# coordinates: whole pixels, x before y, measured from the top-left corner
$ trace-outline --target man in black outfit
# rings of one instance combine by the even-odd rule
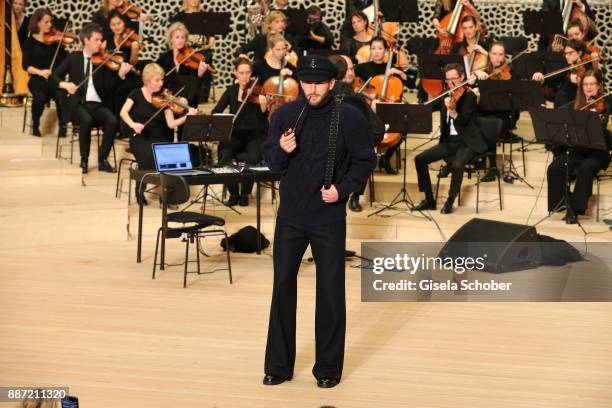
[[[302,50],[317,49],[324,49],[331,50],[333,46],[333,36],[328,26],[322,22],[323,11],[318,6],[311,6],[306,10],[307,14],[307,21],[308,27],[306,32],[301,37],[300,46]]]
[[[280,202],[274,238],[274,279],[265,362],[264,385],[277,385],[292,378],[295,360],[296,305],[297,299],[297,275],[304,252],[310,243],[316,268],[316,313],[315,317],[316,361],[312,371],[320,388],[331,388],[338,384],[342,374],[346,324],[345,279],[346,202],[350,194],[360,190],[375,166],[375,155],[367,132],[368,124],[356,107],[341,102],[330,93],[335,83],[336,68],[327,58],[314,55],[301,58],[298,63],[298,72],[304,96],[297,101],[283,105],[272,116],[268,138],[264,146],[264,158],[272,170],[285,172],[280,184]]]
[[[51,84],[67,91],[68,95],[64,110],[65,122],[71,120],[79,124],[79,142],[81,158],[80,166],[83,173],[87,173],[91,139],[91,130],[95,125],[103,127],[103,135],[102,144],[98,153],[99,171],[114,172],[114,168],[109,164],[107,158],[112,148],[118,124],[117,118],[103,103],[105,97],[104,89],[116,89],[113,83],[119,84],[119,79],[123,80],[131,68],[130,64],[122,63],[118,71],[118,75],[104,67],[99,69],[91,63],[91,56],[99,52],[103,39],[103,31],[101,27],[93,22],[84,26],[79,35],[83,47],[82,51],[74,51],[57,66],[50,78]],[[68,80],[64,81],[67,74]]]
[[[414,209],[418,211],[436,209],[436,202],[433,196],[431,182],[428,165],[444,158],[448,163],[447,167],[451,174],[451,183],[448,198],[441,210],[444,215],[452,212],[454,201],[460,190],[465,165],[478,153],[484,153],[488,147],[476,124],[477,110],[477,97],[468,87],[454,107],[449,97],[444,98],[443,104],[438,104],[440,112],[441,135],[439,144],[415,156],[415,163],[420,191],[425,193],[425,199]],[[447,64],[444,69],[447,88],[451,89],[464,82],[465,78],[463,67],[458,64]]]

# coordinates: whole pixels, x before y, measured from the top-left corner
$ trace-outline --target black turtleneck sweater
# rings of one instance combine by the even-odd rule
[[[339,200],[334,203],[325,203],[322,199],[320,190],[323,185],[327,155],[331,115],[335,103],[332,96],[328,95],[318,106],[307,106],[296,128],[297,149],[290,154],[281,149],[279,142],[280,135],[289,128],[293,127],[302,109],[307,103],[303,97],[297,101],[283,105],[272,116],[268,137],[263,150],[264,158],[272,170],[285,172],[279,185],[281,198],[278,219],[288,222],[304,225],[325,225],[343,220],[346,216],[345,204],[351,193],[361,191],[376,163],[375,153],[368,134],[369,125],[357,108],[343,102],[340,109],[340,120],[337,141],[335,166],[333,182],[339,194]]]

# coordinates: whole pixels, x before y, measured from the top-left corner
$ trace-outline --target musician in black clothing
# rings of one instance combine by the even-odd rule
[[[368,30],[369,22],[367,15],[361,11],[355,11],[350,17],[350,22],[352,29],[352,36],[343,39],[340,48],[341,54],[349,56],[354,62],[367,62],[365,61],[358,61],[357,54],[360,48],[364,46],[370,45],[373,38],[372,33]]]
[[[542,11],[556,11],[561,13],[565,7],[566,3],[571,2],[575,3],[575,6],[585,13],[586,17],[591,20],[589,26],[590,27],[584,27],[586,32],[588,30],[587,36],[590,41],[596,33],[596,29],[593,22],[595,19],[595,15],[589,5],[587,0],[543,0],[542,5]],[[546,50],[549,45],[549,38],[544,35],[539,38],[539,49]]]
[[[317,49],[325,49],[330,50],[333,46],[333,35],[328,26],[322,22],[323,11],[318,6],[312,6],[307,9],[307,22],[308,26],[307,31],[301,36],[300,47],[302,50]]]
[[[439,35],[449,33],[441,25],[441,21],[447,14],[452,13],[456,6],[457,0],[436,0],[436,3],[434,7],[434,12],[432,20],[432,24],[437,31]],[[461,0],[464,8],[467,12],[475,17],[479,20],[482,20],[479,12],[474,5],[473,1],[469,0]]]
[[[355,75],[365,82],[370,78],[380,75],[385,75],[386,68],[386,64],[384,60],[387,49],[385,40],[381,37],[374,37],[371,42],[370,49],[371,61],[359,64],[355,68]],[[397,170],[390,165],[390,160],[394,153],[398,150],[400,145],[389,147],[380,158],[379,163],[379,167],[383,169],[389,174],[397,174]],[[388,74],[396,76],[400,78],[405,85],[408,80],[407,74],[399,68],[391,67]],[[375,102],[371,108],[376,111]]]
[[[40,118],[46,105],[50,99],[54,99],[61,130],[66,128],[61,126],[62,106],[58,89],[50,85],[48,80],[52,72],[51,67],[52,61],[56,67],[66,57],[66,52],[62,44],[46,44],[43,39],[45,34],[51,31],[52,25],[52,16],[48,9],[40,8],[35,11],[29,21],[31,34],[22,46],[22,65],[29,75],[28,87],[32,96],[32,135],[40,137]],[[53,61],[57,50],[57,57]]]
[[[371,108],[369,104],[365,102],[364,98],[356,94],[353,89],[352,85],[355,79],[355,74],[353,62],[348,56],[342,55],[332,55],[329,58],[336,67],[338,71],[333,91],[337,95],[343,95],[343,102],[353,105],[361,112],[368,122],[369,134],[373,146],[375,146],[383,140],[385,132],[385,126]],[[358,198],[364,193],[366,185],[364,184],[363,188],[359,191],[352,194],[348,203],[348,207],[351,211],[358,212],[363,211]]]
[[[461,26],[463,31],[464,37],[462,41],[455,43],[451,50],[451,54],[458,54],[464,56],[469,55],[473,52],[481,54],[488,58],[488,52],[489,42],[479,30],[479,22],[474,16],[468,15],[461,22]],[[480,38],[478,37],[480,32]]]
[[[81,159],[80,167],[85,174],[88,170],[88,160],[91,138],[91,129],[96,125],[103,127],[103,138],[101,147],[98,153],[99,171],[115,172],[113,168],[107,161],[107,157],[111,150],[117,129],[117,118],[103,103],[106,97],[105,90],[113,88],[105,84],[109,81],[116,83],[125,78],[131,67],[128,63],[122,63],[117,74],[104,67],[94,67],[90,58],[100,50],[102,42],[102,28],[96,24],[90,23],[82,28],[79,36],[84,50],[71,52],[57,67],[52,73],[50,82],[55,86],[67,91],[69,95],[66,101],[65,112],[64,116],[76,122],[79,126],[79,140]],[[64,80],[67,74],[69,79]]]
[[[173,129],[185,123],[186,115],[176,119],[171,109],[167,108],[161,112],[152,103],[152,96],[163,88],[165,70],[155,63],[150,63],[143,68],[142,75],[143,87],[134,90],[130,93],[121,109],[120,116],[122,120],[122,134],[129,135],[130,147],[137,161],[139,170],[155,170],[155,165],[152,148],[153,143],[173,142]],[[136,183],[136,195],[138,203],[146,204],[144,193],[146,187]],[[197,109],[191,107],[187,114],[192,115],[198,113]]]
[[[109,26],[108,21],[111,12],[116,9],[120,9],[124,2],[124,0],[103,0],[99,10],[94,13],[92,17],[91,22],[98,24],[103,30],[103,36],[105,39],[112,36],[112,33]],[[153,21],[153,17],[143,12],[141,13],[137,20],[128,20],[128,26],[136,32],[139,32],[139,26],[140,22]]]
[[[607,168],[610,162],[610,149],[612,149],[612,136],[607,128],[611,108],[604,98],[598,103],[585,107],[603,95],[603,77],[600,71],[591,70],[586,72],[579,87],[573,109],[591,110],[599,114],[608,147],[607,151],[585,148],[572,148],[567,158],[565,149],[560,149],[547,170],[548,190],[548,208],[549,212],[556,210],[564,197],[566,185],[566,162],[570,177],[575,176],[575,184],[566,213],[565,220],[568,224],[576,223],[578,215],[585,215],[589,199],[592,194],[593,179],[600,170]]]
[[[450,97],[444,98],[444,102],[436,104],[440,111],[441,135],[439,144],[415,156],[415,163],[420,191],[425,193],[425,199],[414,209],[418,211],[436,209],[436,202],[433,195],[428,165],[442,159],[447,161],[451,174],[451,183],[448,198],[441,210],[444,215],[452,212],[454,202],[460,190],[462,182],[464,167],[476,154],[485,152],[488,147],[476,124],[477,110],[477,104],[476,95],[467,87],[454,106]],[[453,88],[466,81],[463,67],[458,64],[447,64],[445,68],[445,80],[448,88]]]
[[[29,28],[29,21],[30,17],[24,14],[27,7],[27,0],[12,0],[12,7],[15,23],[17,30],[18,39],[21,46],[24,44],[28,36]]]
[[[280,11],[271,11],[265,18],[262,28],[262,33],[255,36],[252,40],[238,48],[235,54],[237,56],[248,58],[247,52],[253,52],[253,60],[256,62],[263,60],[268,50],[268,41],[267,37],[272,34],[281,34],[289,44],[288,51],[295,51],[299,56],[299,50],[297,41],[290,33],[286,32],[287,18],[285,14]]]
[[[290,63],[286,62],[287,46],[283,36],[279,34],[272,34],[267,37],[268,43],[268,48],[270,52],[263,60],[255,62],[253,66],[253,76],[258,78],[258,84],[263,85],[268,78],[281,75],[285,77],[292,77],[295,79],[297,76],[297,70],[295,66]]]
[[[544,75],[539,72],[533,74],[532,79],[539,82],[544,83],[557,89],[555,94],[554,105],[555,108],[565,106],[574,100],[578,88],[579,78],[575,72],[569,71],[567,73],[554,76],[544,80]],[[569,65],[574,65],[580,63],[583,56],[586,52],[586,47],[584,42],[576,40],[569,40],[564,48],[564,53],[566,61]],[[586,69],[592,69],[591,63],[585,65]]]
[[[227,88],[214,108],[211,113],[221,113],[229,106],[229,112],[236,115],[230,140],[220,143],[218,150],[219,162],[223,164],[229,163],[241,155],[247,165],[255,165],[261,162],[262,156],[262,145],[266,137],[268,126],[266,114],[267,106],[266,96],[261,95],[253,100],[258,102],[244,102],[247,92],[252,85],[251,79],[252,71],[252,63],[247,59],[239,57],[235,63],[235,75],[237,82]],[[246,207],[249,203],[249,197],[253,184],[252,180],[241,183],[241,192],[238,183],[232,183],[227,185],[230,195],[229,200],[225,203],[230,206],[240,205]]]
[[[374,2],[371,0],[345,0],[345,14],[346,18],[341,28],[340,35],[340,44],[343,44],[355,34],[352,24],[352,17],[354,13],[358,11],[362,11]]]
[[[197,106],[199,102],[199,96],[197,92],[200,87],[202,78],[210,66],[204,61],[200,62],[197,69],[193,69],[183,64],[178,64],[177,55],[186,47],[189,34],[188,30],[183,23],[176,22],[169,27],[166,33],[166,40],[170,49],[159,56],[156,62],[161,66],[168,75],[166,79],[167,87],[173,92],[178,92],[183,86],[187,85],[180,94],[188,99],[190,106]]]
[[[295,338],[296,329],[297,275],[306,247],[311,246],[316,268],[317,287],[315,324],[316,360],[312,372],[320,388],[332,388],[340,382],[343,370],[346,323],[345,281],[346,202],[350,194],[361,189],[375,165],[375,155],[367,133],[367,122],[359,110],[349,104],[337,103],[330,92],[334,85],[336,72],[334,65],[325,57],[312,55],[300,59],[298,63],[299,74],[305,97],[282,106],[273,114],[268,137],[264,145],[264,157],[272,170],[285,173],[280,183],[280,203],[274,237],[274,281],[268,330],[263,383],[267,385],[277,385],[291,379],[294,372],[296,343]],[[337,132],[330,126],[335,111],[339,116]],[[328,156],[329,151],[335,152],[335,156]],[[331,143],[335,143],[335,148],[329,149]],[[303,108],[303,116],[297,121]]]
[[[215,36],[210,36],[207,37],[195,34],[191,34],[188,38],[189,42],[193,47],[201,49],[201,53],[205,56],[208,65],[212,65],[214,55],[213,50],[215,43]],[[169,19],[169,23],[180,22],[185,23],[186,18],[190,14],[203,12],[201,0],[183,0],[182,9]],[[209,68],[203,76],[202,79],[199,97],[199,100],[202,104],[208,102],[213,76],[213,70]]]

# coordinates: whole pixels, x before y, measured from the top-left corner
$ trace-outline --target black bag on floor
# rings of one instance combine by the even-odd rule
[[[228,237],[230,251],[234,252],[253,253],[257,251],[257,229],[252,226],[247,226],[242,228],[237,232]],[[263,234],[259,233],[259,236],[261,240],[261,249],[269,248],[270,242]],[[221,242],[221,246],[224,250],[228,250],[228,244],[225,238]]]

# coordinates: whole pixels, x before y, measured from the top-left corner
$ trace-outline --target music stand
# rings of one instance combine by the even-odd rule
[[[464,61],[462,56],[458,55],[423,54],[419,54],[418,58],[419,78],[444,80],[445,77],[444,68],[447,64],[453,63],[457,63],[463,66]]]
[[[479,108],[484,111],[508,111],[509,124],[512,120],[512,113],[517,110],[521,111],[526,110],[533,106],[538,106],[545,103],[541,88],[539,82],[528,80],[506,80],[504,81],[494,80],[479,81],[480,99]],[[507,170],[504,170],[504,181],[511,183],[516,179],[525,183],[529,188],[535,188],[519,175],[514,164],[512,156],[513,148],[513,140],[510,136],[510,153],[507,165]],[[506,163],[504,163],[504,168],[506,167]]]
[[[329,57],[333,55],[342,55],[342,51],[341,50],[321,49],[307,49],[309,50],[304,50],[304,54],[305,56],[310,55],[317,55],[327,57]]]
[[[295,36],[304,35],[302,34],[307,33],[309,28],[307,23],[308,13],[306,10],[300,9],[290,8],[292,9],[281,10],[286,16],[288,20],[286,31]]]
[[[419,20],[418,0],[380,0],[380,11],[384,16],[386,22],[412,23],[420,21]]]
[[[187,28],[190,34],[207,36],[222,35],[228,35],[231,31],[231,13],[227,12],[199,12],[184,14],[183,22]]]
[[[557,212],[565,209],[573,213],[569,197],[569,185],[570,179],[568,162],[572,148],[584,148],[608,151],[601,124],[597,113],[564,108],[560,109],[548,109],[537,106],[529,108],[537,142],[545,144],[551,144],[565,147],[565,191],[564,196],[551,212],[545,217],[533,225],[536,226]],[[578,225],[586,236],[586,232],[578,220]]]
[[[419,134],[428,134],[432,132],[432,109],[431,105],[427,105],[399,103],[377,103],[376,108],[377,114],[383,123],[389,125],[386,132],[397,133],[401,133],[404,145],[404,151],[406,151],[406,143],[408,133]],[[403,211],[413,211],[414,205],[409,196],[406,186],[406,171],[407,173],[406,155],[402,157],[403,163],[403,176],[402,187],[389,204],[368,215],[368,217],[379,214],[384,211],[389,210],[398,210],[394,207],[400,204],[405,204],[407,208]],[[428,219],[427,215],[421,212]],[[401,154],[401,151],[396,154]]]
[[[183,133],[183,141],[198,142],[200,161],[203,167],[208,169],[213,165],[208,161],[204,162],[202,155],[203,146],[208,147],[207,143],[215,141],[220,142],[228,142],[231,138],[234,115],[230,114],[220,114],[204,115],[190,115],[186,117]],[[209,194],[207,184],[203,190],[204,192],[202,204],[202,211],[204,211],[207,197],[209,196],[214,200],[230,209],[240,215],[241,213],[232,207],[228,206],[214,194]],[[197,202],[200,198],[198,197],[192,202]]]
[[[523,14],[524,30],[526,35],[533,34],[546,35],[563,34],[563,23],[561,13],[558,11],[524,11]]]

